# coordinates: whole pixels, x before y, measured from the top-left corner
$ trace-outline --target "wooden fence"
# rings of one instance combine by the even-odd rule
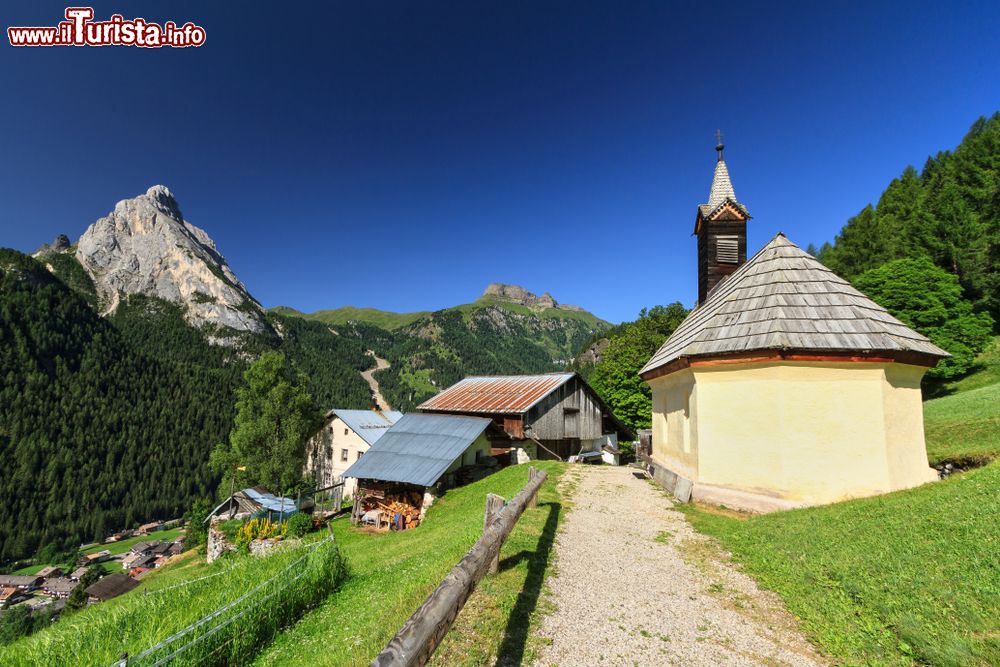
[[[487,496],[483,534],[466,555],[451,571],[417,611],[409,618],[396,635],[371,663],[370,667],[421,667],[426,664],[480,580],[488,573],[496,573],[498,565],[500,549],[526,508],[536,506],[538,492],[547,477],[545,472],[531,467],[528,482],[510,502],[504,503],[502,498],[493,494]]]

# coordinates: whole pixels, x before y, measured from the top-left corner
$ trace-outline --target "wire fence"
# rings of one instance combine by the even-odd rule
[[[323,552],[338,549],[331,531],[327,537],[305,548],[304,553],[274,575],[233,600],[134,656],[124,655],[109,667],[159,667],[170,664],[197,665],[234,665],[250,658],[256,650],[300,611],[314,603],[319,584],[331,574],[320,560],[333,554]],[[150,595],[189,585],[227,573],[225,570],[187,582],[151,591]]]

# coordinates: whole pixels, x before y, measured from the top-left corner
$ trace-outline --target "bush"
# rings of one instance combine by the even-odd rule
[[[248,548],[250,542],[259,539],[267,539],[277,537],[283,537],[287,524],[281,524],[273,522],[265,518],[256,518],[248,521],[237,531],[235,542],[238,547],[243,548]]]
[[[286,533],[288,537],[295,538],[299,538],[304,536],[312,530],[313,524],[311,516],[301,512],[297,512],[290,517],[286,524]]]

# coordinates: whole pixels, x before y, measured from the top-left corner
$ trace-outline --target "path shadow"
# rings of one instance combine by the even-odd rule
[[[536,608],[544,584],[545,574],[552,551],[558,526],[562,513],[562,504],[557,502],[539,503],[538,508],[548,508],[548,515],[534,551],[523,550],[500,561],[499,570],[505,571],[517,566],[526,560],[528,564],[527,574],[524,584],[508,617],[503,640],[498,651],[495,667],[513,667],[522,663],[524,656],[528,634],[530,617]]]

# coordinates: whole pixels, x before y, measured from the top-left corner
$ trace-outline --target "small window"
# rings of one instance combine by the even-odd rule
[[[736,236],[720,236],[716,238],[716,258],[718,263],[735,264],[739,263],[739,238]]]
[[[344,431],[344,435],[347,436],[348,434],[349,429],[347,428],[345,428]]]
[[[341,449],[341,461],[345,462],[349,460],[349,454],[348,449],[344,448],[346,449]]]

